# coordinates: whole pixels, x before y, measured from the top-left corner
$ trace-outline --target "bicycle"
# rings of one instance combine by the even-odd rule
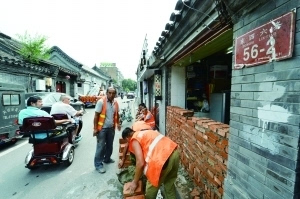
[[[126,112],[131,112],[130,107],[129,105],[130,101],[127,101],[122,103],[127,103],[127,107],[125,108],[126,110]]]
[[[119,119],[119,123],[122,124],[124,120],[125,122],[126,118],[126,115],[125,110],[126,110],[124,107],[122,110],[121,108],[121,113],[119,114],[120,118]]]
[[[131,114],[130,106],[129,105],[130,101],[126,101],[128,102],[122,102],[124,103],[128,103],[127,107],[126,108],[122,108],[121,110],[119,122],[120,122],[120,124],[124,123],[122,122],[126,120],[127,122],[131,122],[133,118]]]

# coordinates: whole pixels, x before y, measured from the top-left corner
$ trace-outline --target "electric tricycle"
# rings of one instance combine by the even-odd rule
[[[75,149],[75,132],[76,127],[75,124],[69,123],[68,122],[57,126],[54,119],[57,118],[59,119],[67,117],[66,115],[62,117],[59,113],[57,117],[35,117],[25,118],[22,125],[21,129],[25,134],[29,134],[29,142],[34,146],[28,153],[25,159],[25,167],[29,169],[34,169],[40,166],[47,165],[54,165],[62,163],[67,166],[71,165],[74,159]]]

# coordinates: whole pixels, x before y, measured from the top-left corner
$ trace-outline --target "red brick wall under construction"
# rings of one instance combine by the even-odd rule
[[[217,199],[222,198],[224,186],[224,182],[227,172],[228,148],[229,125],[225,124],[206,118],[193,117],[193,112],[179,107],[172,106],[168,106],[167,109],[166,135],[178,144],[178,146],[180,153],[181,162],[197,186],[203,191],[202,195],[206,198],[213,199]]]

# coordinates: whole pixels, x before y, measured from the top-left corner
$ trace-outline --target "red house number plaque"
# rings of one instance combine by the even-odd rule
[[[294,44],[295,15],[294,11],[288,13],[270,21],[270,22],[254,29],[247,33],[235,39],[235,69],[239,69],[245,67],[263,64],[268,62],[277,61],[289,58],[292,56]]]

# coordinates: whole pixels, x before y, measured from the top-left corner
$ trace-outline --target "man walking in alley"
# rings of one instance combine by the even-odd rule
[[[137,187],[138,182],[143,173],[147,176],[146,195],[146,199],[155,199],[157,195],[160,185],[164,184],[165,196],[168,199],[176,199],[176,192],[174,183],[176,179],[179,166],[179,153],[177,150],[177,144],[168,138],[159,133],[158,131],[139,128],[141,130],[135,131],[128,127],[123,130],[122,135],[123,139],[127,139],[129,151],[135,155],[136,161],[136,165],[134,178],[129,187],[132,194]]]
[[[112,87],[107,89],[106,96],[98,100],[95,108],[93,136],[96,136],[97,140],[96,152],[94,159],[94,165],[97,171],[101,173],[105,173],[106,171],[104,167],[103,162],[108,164],[115,162],[111,157],[113,150],[113,144],[115,133],[115,128],[121,131],[121,126],[119,123],[119,106],[116,100],[114,100],[116,94],[116,90]]]

